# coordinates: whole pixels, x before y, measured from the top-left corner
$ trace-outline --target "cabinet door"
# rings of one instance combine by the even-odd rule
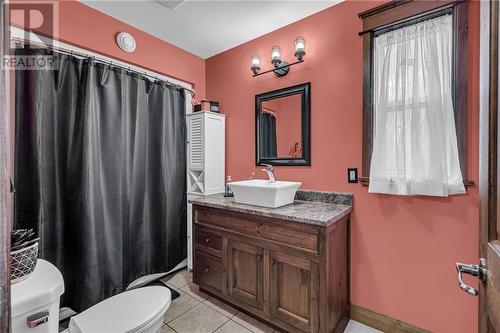
[[[263,302],[263,248],[233,240],[228,240],[227,251],[227,263],[228,293],[230,297],[241,301],[262,310]]]
[[[270,304],[270,312],[273,317],[306,332],[316,332],[318,329],[318,300],[319,268],[317,263],[298,257],[292,256],[279,252],[270,252],[270,292],[269,298]]]
[[[204,170],[204,120],[203,115],[198,115],[188,116],[187,124],[188,134],[188,167],[191,171],[193,169],[198,170]]]

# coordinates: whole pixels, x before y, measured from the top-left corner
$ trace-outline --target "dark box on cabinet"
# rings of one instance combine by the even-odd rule
[[[206,111],[214,112],[216,113],[220,113],[219,104],[219,102],[215,101],[202,100],[200,104],[195,104],[194,107],[193,112]]]

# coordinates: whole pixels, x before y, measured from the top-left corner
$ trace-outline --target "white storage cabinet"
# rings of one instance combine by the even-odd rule
[[[222,193],[224,192],[225,178],[225,115],[221,114],[199,111],[201,112],[191,113],[187,115],[188,148],[187,175],[187,190],[188,194],[201,195],[208,195]],[[192,269],[192,245],[191,241],[192,233],[191,204],[188,204],[188,269]]]

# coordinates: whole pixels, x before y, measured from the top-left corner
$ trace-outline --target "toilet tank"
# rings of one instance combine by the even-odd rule
[[[11,286],[11,303],[12,333],[57,333],[59,330],[59,311],[60,297],[64,291],[64,283],[62,275],[56,267],[50,263],[42,259],[38,259],[36,268],[28,278]],[[35,326],[31,328],[28,325]]]

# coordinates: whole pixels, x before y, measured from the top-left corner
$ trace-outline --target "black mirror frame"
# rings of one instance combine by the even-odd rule
[[[310,98],[311,100],[310,91],[311,89],[310,82],[305,83],[276,90],[256,95],[255,98],[255,112],[256,116],[255,127],[255,143],[256,165],[269,164],[275,166],[311,166],[310,131],[311,107]],[[265,101],[288,96],[297,94],[301,94],[301,114],[302,158],[282,158],[266,159],[260,157],[260,127],[262,102]]]

